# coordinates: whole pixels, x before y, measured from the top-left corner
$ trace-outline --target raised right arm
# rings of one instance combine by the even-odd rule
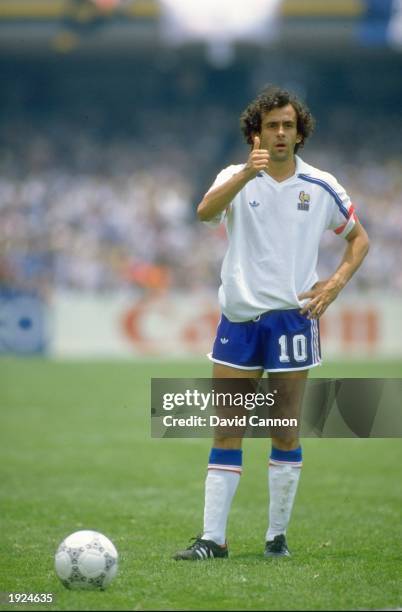
[[[256,176],[258,172],[266,168],[269,160],[268,150],[260,149],[260,137],[254,136],[254,145],[247,162],[244,168],[221,185],[207,192],[198,206],[197,211],[198,218],[202,221],[210,221],[228,207],[239,191],[252,179]]]

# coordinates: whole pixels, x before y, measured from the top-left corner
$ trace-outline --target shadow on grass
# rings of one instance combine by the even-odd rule
[[[267,564],[273,562],[280,562],[284,561],[287,562],[292,559],[288,557],[283,557],[279,559],[271,558],[265,558],[262,550],[258,552],[255,552],[231,553],[229,560],[234,562],[249,561],[254,561],[259,563],[263,562]]]

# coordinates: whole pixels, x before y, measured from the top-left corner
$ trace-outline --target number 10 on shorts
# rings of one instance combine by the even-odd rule
[[[305,335],[301,334],[298,334],[292,337],[292,342],[288,342],[288,337],[285,335],[281,335],[278,340],[280,348],[280,352],[279,361],[282,363],[286,363],[290,362],[289,347],[293,353],[293,359],[299,363],[307,361],[307,340]]]

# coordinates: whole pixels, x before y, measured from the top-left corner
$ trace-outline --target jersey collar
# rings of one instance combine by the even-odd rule
[[[296,178],[299,174],[305,174],[309,175],[311,174],[311,170],[309,164],[308,164],[301,159],[298,155],[295,155],[296,165],[296,169],[295,174]]]
[[[276,185],[279,186],[286,184],[298,178],[300,174],[310,174],[309,165],[304,162],[298,155],[295,155],[295,173],[283,181],[278,182],[265,171],[261,171],[258,176],[263,176]]]

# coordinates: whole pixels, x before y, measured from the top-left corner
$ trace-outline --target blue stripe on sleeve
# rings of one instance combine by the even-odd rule
[[[312,176],[302,174],[298,174],[298,177],[304,180],[313,184],[317,184],[327,191],[334,199],[340,211],[347,220],[349,219],[349,212],[343,204],[341,199],[334,189],[327,183],[321,179],[310,177]]]

